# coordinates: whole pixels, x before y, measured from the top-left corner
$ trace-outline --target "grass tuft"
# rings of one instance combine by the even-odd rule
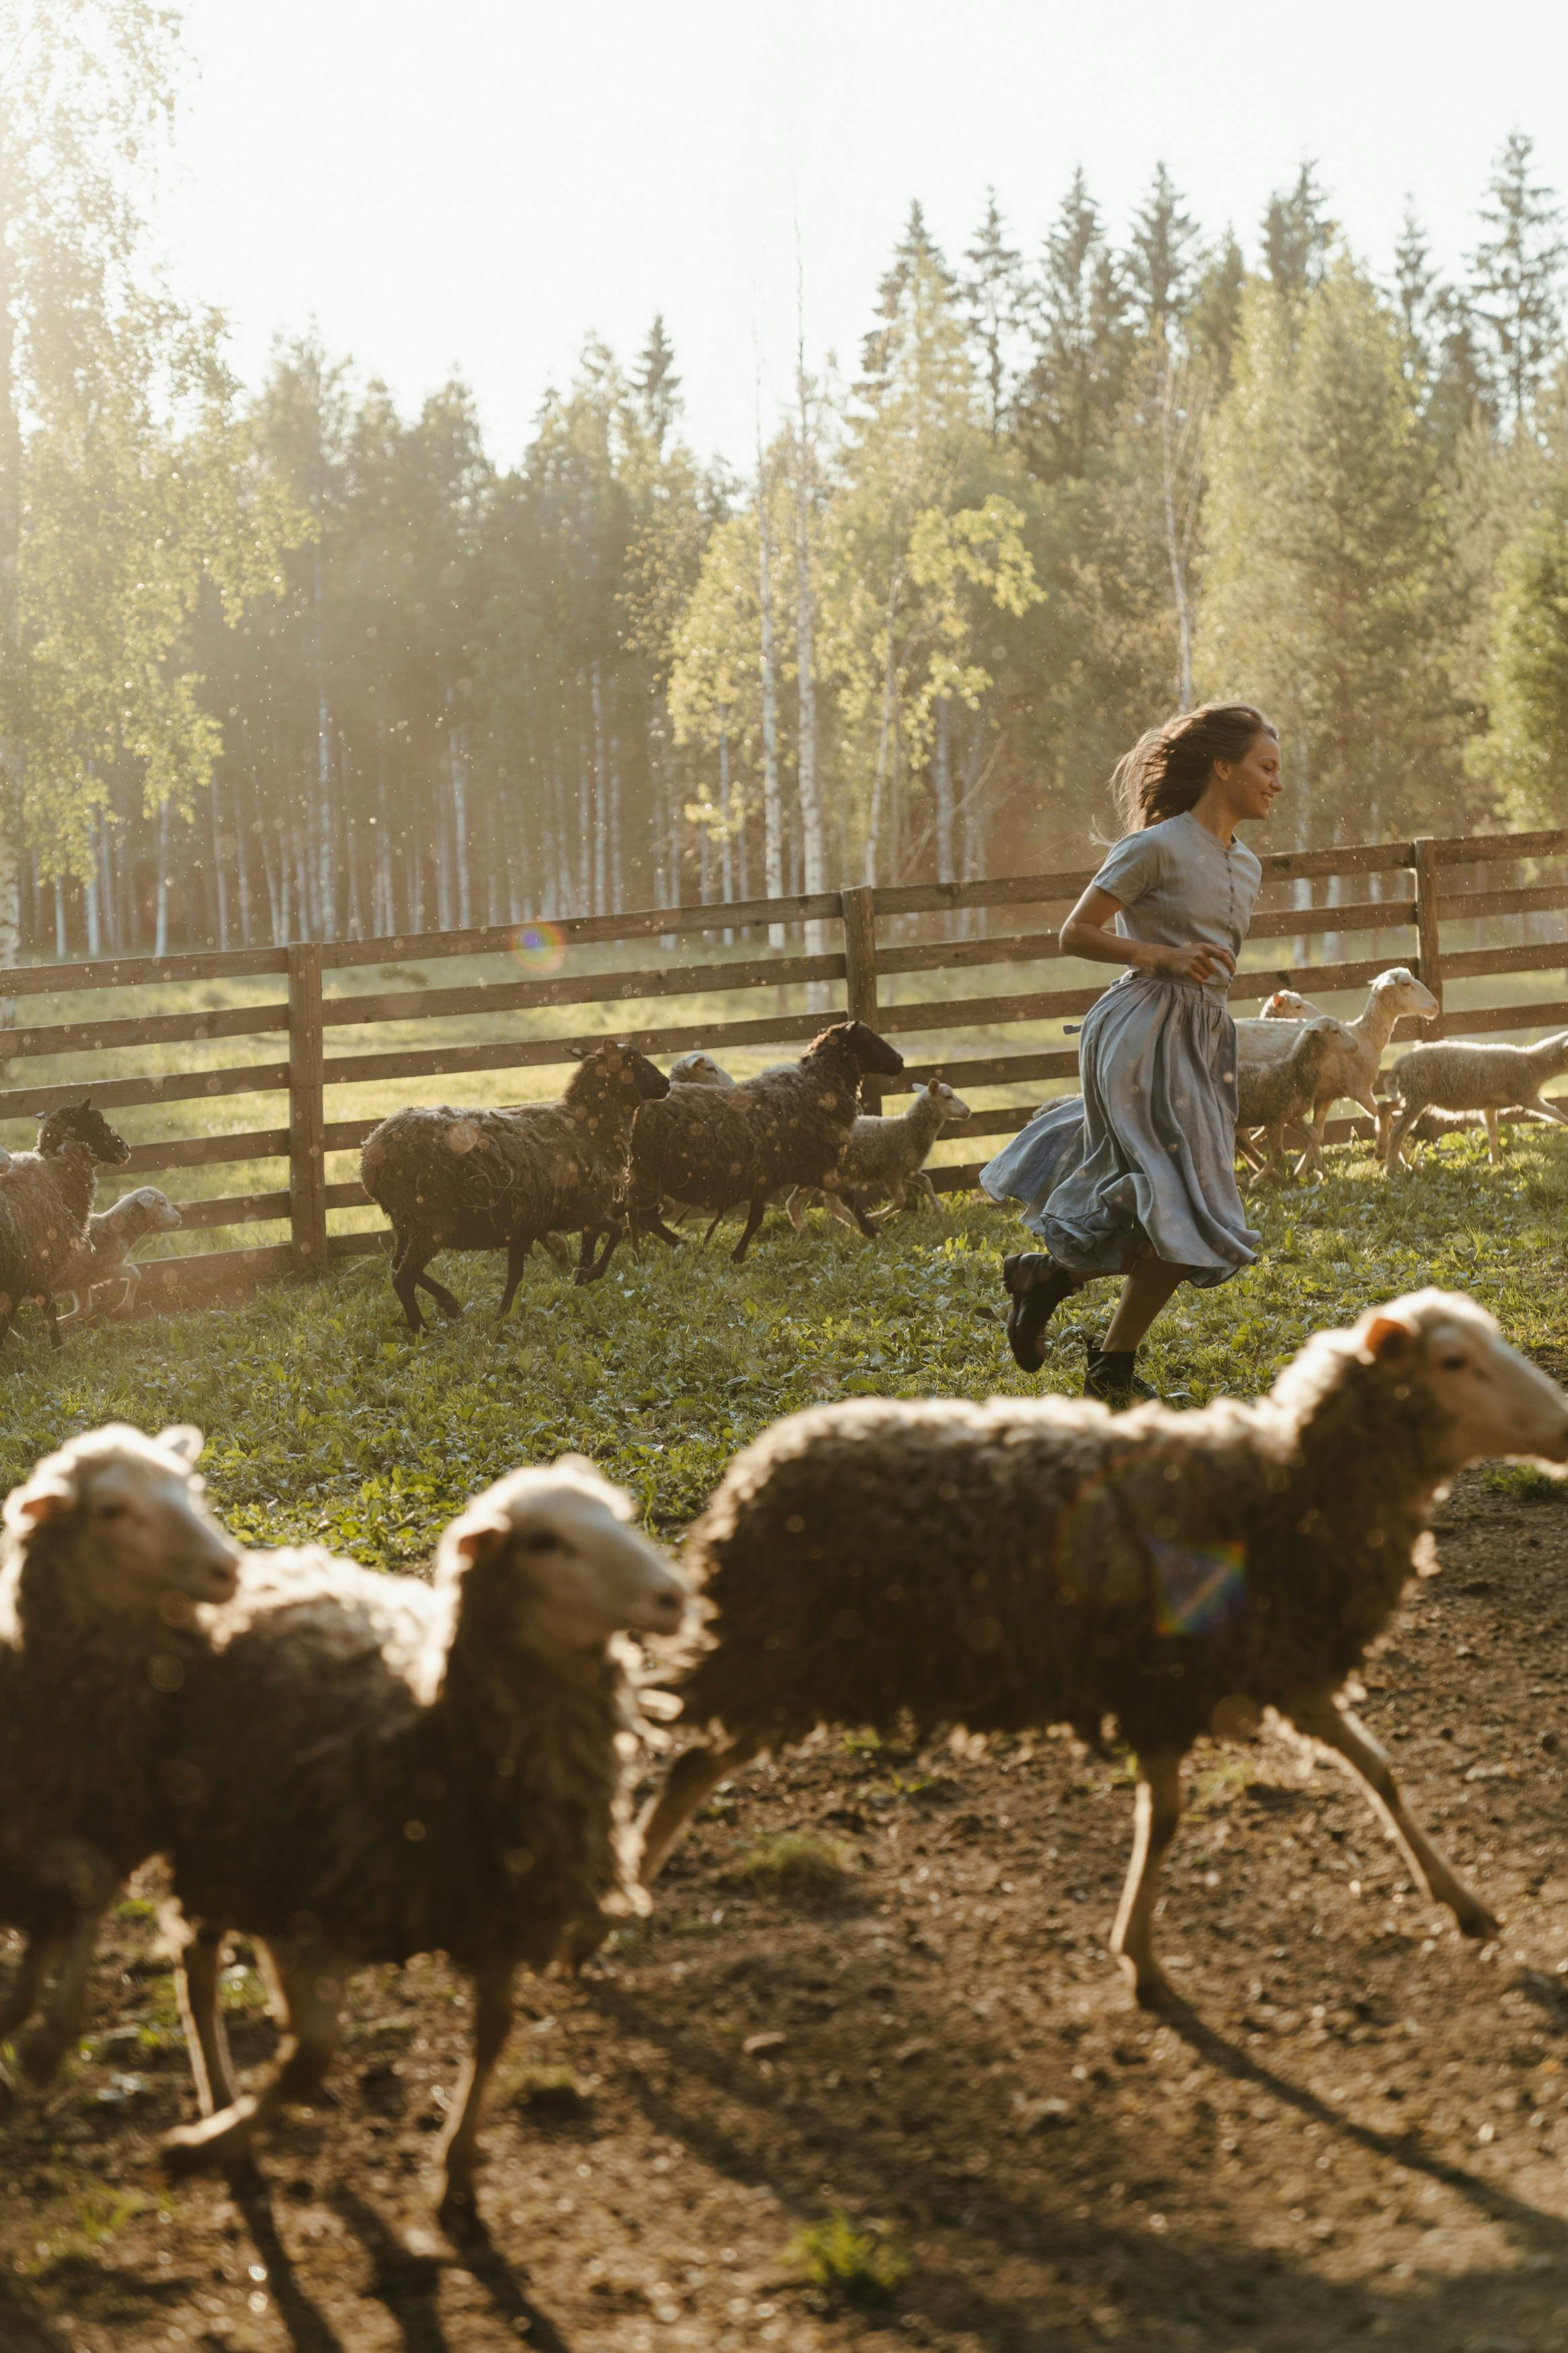
[[[864,2305],[886,2305],[909,2274],[910,2260],[900,2244],[889,2235],[858,2230],[843,2211],[836,2211],[821,2221],[804,2227],[790,2242],[790,2254],[804,2278],[812,2284]]]
[[[587,2111],[591,2099],[590,2089],[567,2065],[524,2063],[511,2072],[508,2083],[508,2097],[513,2105],[524,2110],[531,2119],[562,2122],[580,2119]]]
[[[843,1894],[855,1877],[856,1866],[850,1850],[840,1841],[813,1832],[790,1831],[766,1834],[754,1841],[724,1873],[725,1878],[796,1901],[822,1901]]]

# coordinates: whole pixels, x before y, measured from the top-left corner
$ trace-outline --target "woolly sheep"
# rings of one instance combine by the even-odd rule
[[[369,1577],[319,1553],[247,1562],[237,1600],[217,1619],[212,1661],[189,1685],[182,1746],[171,1776],[174,1889],[199,1932],[186,1954],[188,2007],[208,2084],[228,2105],[169,2137],[170,2168],[236,2162],[280,2108],[314,2089],[331,2059],[345,1980],[353,1968],[439,1947],[476,1978],[474,2050],[444,2155],[448,2200],[469,2191],[485,2092],[507,2038],[515,1964],[544,1968],[574,1922],[644,1904],[633,1883],[622,1749],[637,1722],[619,1631],[676,1631],[687,1600],[683,1579],[631,1525],[631,1499],[577,1458],[516,1472],[477,1498],[441,1536],[433,1588]],[[232,1927],[266,1940],[285,2033],[278,2060],[255,2094],[236,2098],[215,2010],[222,1933]]]
[[[58,1969],[44,2021],[21,2048],[24,2066],[45,2080],[79,2036],[96,1925],[121,1880],[158,1846],[159,1772],[170,1709],[205,1639],[196,1604],[224,1601],[234,1592],[238,1549],[205,1510],[195,1469],[202,1433],[178,1425],[152,1439],[118,1422],[76,1438],[40,1462],[5,1502],[0,1546],[0,1920],[26,1933],[28,1947],[0,2015],[0,2042],[29,2018],[50,1968]]]
[[[178,1229],[183,1222],[180,1211],[158,1187],[143,1187],[124,1195],[107,1210],[89,1216],[87,1240],[60,1275],[58,1296],[69,1300],[72,1312],[59,1320],[62,1330],[81,1320],[90,1312],[93,1290],[117,1280],[121,1288],[109,1312],[114,1315],[130,1314],[140,1285],[140,1271],[129,1254],[147,1234]]]
[[[688,1052],[670,1064],[668,1074],[670,1084],[692,1084],[730,1088],[736,1084],[735,1079],[708,1053],[699,1050]]]
[[[607,1043],[586,1053],[559,1103],[524,1106],[510,1112],[412,1106],[384,1120],[365,1141],[361,1160],[364,1189],[385,1211],[393,1226],[392,1282],[411,1330],[425,1328],[416,1289],[424,1288],[448,1318],[461,1314],[460,1302],[425,1271],[442,1250],[507,1250],[507,1274],[499,1315],[508,1314],[532,1244],[550,1231],[582,1231],[584,1263],[592,1241],[608,1222],[631,1120],[638,1103],[667,1094],[669,1082],[646,1057],[622,1043]]]
[[[661,1101],[641,1104],[632,1123],[619,1218],[597,1261],[579,1281],[602,1277],[623,1231],[652,1230],[671,1244],[678,1239],[658,1216],[666,1198],[702,1207],[719,1219],[729,1208],[747,1204],[747,1219],[731,1258],[742,1263],[771,1196],[781,1188],[810,1184],[830,1193],[838,1190],[838,1165],[854,1122],[858,1084],[862,1074],[895,1076],[903,1067],[901,1055],[863,1022],[843,1020],[820,1032],[800,1060],[726,1089],[689,1086],[672,1091]],[[859,1210],[856,1219],[868,1238],[876,1231]]]
[[[1430,1566],[1432,1508],[1465,1463],[1497,1455],[1568,1461],[1568,1395],[1503,1344],[1493,1320],[1468,1299],[1428,1290],[1367,1311],[1352,1330],[1317,1334],[1255,1404],[1225,1399],[1184,1414],[1152,1403],[1115,1417],[1093,1400],[845,1401],[785,1418],[735,1459],[689,1538],[683,1562],[707,1602],[707,1643],[677,1684],[687,1722],[709,1737],[679,1756],[645,1824],[643,1880],[653,1879],[685,1820],[719,1783],[761,1749],[800,1740],[822,1724],[895,1728],[907,1712],[922,1737],[952,1724],[983,1733],[1068,1724],[1094,1744],[1110,1715],[1137,1757],[1134,1852],[1111,1941],[1142,2003],[1157,2004],[1168,1990],[1152,1940],[1157,1872],[1179,1821],[1182,1760],[1202,1734],[1244,1735],[1271,1705],[1359,1777],[1424,1886],[1469,1936],[1489,1936],[1496,1924],[1408,1815],[1383,1750],[1335,1696],[1393,1614],[1410,1575]]]
[[[895,1213],[904,1208],[909,1185],[916,1186],[940,1218],[944,1211],[924,1165],[944,1124],[963,1123],[972,1115],[971,1109],[946,1082],[937,1078],[911,1084],[916,1100],[899,1116],[857,1116],[839,1166],[840,1193],[825,1196],[814,1188],[796,1187],[786,1204],[793,1224],[800,1230],[807,1205],[824,1198],[835,1216],[848,1225],[855,1221],[846,1196],[863,1210],[879,1198],[888,1198]]]
[[[1342,1095],[1353,1101],[1378,1123],[1379,1149],[1384,1140],[1387,1106],[1380,1104],[1375,1090],[1382,1057],[1402,1015],[1426,1018],[1438,1012],[1436,998],[1406,966],[1391,967],[1373,980],[1363,1013],[1344,1026],[1356,1043],[1353,1053],[1331,1073],[1337,1092],[1320,1094],[1310,1121],[1303,1122],[1309,1151],[1297,1170],[1321,1174],[1322,1129],[1334,1101]],[[1237,1022],[1239,1058],[1243,1063],[1262,1061],[1289,1052],[1288,1032],[1281,1031],[1279,1024],[1321,1018],[1321,1008],[1299,993],[1282,989],[1267,1001],[1258,1019]]]
[[[1389,1173],[1403,1163],[1405,1135],[1424,1113],[1481,1113],[1487,1127],[1490,1162],[1500,1161],[1499,1113],[1515,1108],[1568,1126],[1568,1109],[1541,1094],[1546,1082],[1568,1070],[1567,1030],[1527,1046],[1447,1039],[1416,1046],[1384,1074],[1382,1085],[1397,1108],[1389,1127],[1384,1166]]]
[[[55,1110],[41,1117],[37,1149],[11,1156],[0,1177],[0,1344],[8,1335],[16,1312],[25,1300],[43,1301],[55,1345],[61,1345],[55,1301],[62,1271],[85,1242],[100,1166],[124,1165],[132,1148],[84,1096],[80,1103]]]
[[[1263,1130],[1266,1152],[1253,1183],[1280,1169],[1286,1129],[1309,1118],[1329,1074],[1335,1071],[1353,1049],[1346,1026],[1330,1017],[1319,1017],[1292,1034],[1289,1052],[1264,1064],[1238,1064],[1237,1130]]]

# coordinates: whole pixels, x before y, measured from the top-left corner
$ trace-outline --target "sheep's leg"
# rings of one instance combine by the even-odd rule
[[[413,1280],[426,1290],[444,1316],[450,1320],[458,1320],[463,1314],[462,1303],[451,1291],[429,1275],[423,1265]]]
[[[798,1233],[805,1230],[805,1212],[813,1197],[813,1188],[800,1186],[792,1187],[786,1198],[785,1208],[793,1228]]]
[[[689,1819],[724,1780],[731,1777],[756,1755],[763,1743],[759,1737],[743,1736],[716,1748],[699,1744],[686,1749],[676,1758],[657,1798],[647,1806],[638,1825],[639,1880],[646,1886],[657,1877]]]
[[[46,1297],[44,1303],[51,1345],[57,1350],[62,1348],[63,1343],[59,1324],[58,1303],[52,1293]]]
[[[607,1229],[602,1249],[591,1265],[579,1265],[573,1279],[577,1285],[591,1283],[602,1278],[618,1245],[625,1236],[626,1225],[617,1219]]]
[[[80,2039],[88,1999],[89,1980],[102,1907],[98,1905],[79,1912],[68,1935],[55,1942],[53,1948],[63,1956],[38,2023],[17,2042],[17,2055],[24,2073],[35,2085],[47,2084],[69,2050]]]
[[[545,1250],[557,1265],[563,1267],[570,1263],[570,1252],[567,1245],[560,1234],[553,1231],[547,1231],[540,1237]]]
[[[1499,1127],[1499,1115],[1496,1108],[1486,1108],[1482,1114],[1488,1138],[1489,1166],[1500,1166],[1502,1158]]]
[[[642,1229],[650,1232],[670,1248],[679,1248],[682,1237],[669,1226],[656,1211],[643,1221]]]
[[[750,1203],[744,1226],[738,1243],[731,1255],[733,1262],[738,1265],[743,1261],[751,1241],[764,1216],[767,1204],[765,1194],[753,1198]]]
[[[1163,1751],[1149,1756],[1138,1755],[1133,1849],[1109,1947],[1121,1960],[1141,2007],[1156,2008],[1172,1998],[1172,1989],[1153,1950],[1153,1920],[1160,1871],[1179,1824],[1182,1807],[1182,1751]]]
[[[284,2031],[275,2064],[258,2094],[246,2094],[198,2123],[176,2128],[165,2137],[161,2149],[165,2168],[174,2176],[214,2165],[234,2168],[248,2159],[251,2144],[286,2105],[308,2099],[321,2085],[335,2050],[344,1970],[339,1959],[316,1948],[298,1953],[274,1947],[269,1949],[277,2004],[283,2012]]]
[[[176,1974],[176,1987],[190,2063],[201,2115],[205,2117],[233,2105],[239,2096],[222,2018],[219,1990],[225,1936],[223,1929],[201,1922],[182,1950]]]
[[[534,1237],[531,1230],[521,1225],[513,1228],[509,1238],[506,1279],[502,1296],[497,1314],[497,1321],[504,1320],[510,1310],[525,1263],[531,1252]]]
[[[923,1169],[916,1172],[913,1180],[921,1189],[922,1197],[940,1219],[945,1219],[947,1214],[929,1173]],[[903,1204],[901,1198],[897,1205],[901,1208]]]
[[[416,1333],[424,1331],[426,1324],[416,1294],[420,1268],[414,1263],[413,1245],[410,1241],[398,1240],[395,1229],[391,1274],[392,1284],[410,1329]]]
[[[35,1935],[28,1937],[6,1996],[0,2007],[0,2042],[6,2042],[32,2014],[48,1966],[58,1947],[57,1940]]]
[[[1424,1106],[1418,1103],[1403,1104],[1390,1124],[1385,1153],[1385,1171],[1390,1174],[1405,1163],[1404,1145],[1406,1134],[1418,1118]]]
[[[1407,1810],[1386,1753],[1352,1712],[1341,1706],[1330,1694],[1317,1694],[1289,1705],[1285,1711],[1300,1731],[1337,1755],[1362,1783],[1386,1830],[1403,1848],[1416,1878],[1432,1898],[1450,1909],[1462,1934],[1484,1939],[1496,1935],[1499,1924],[1495,1916],[1463,1883]]]
[[[489,2084],[506,2043],[511,2024],[513,1968],[509,1962],[489,1963],[476,1973],[473,2042],[454,2103],[458,2114],[442,2152],[445,2178],[443,2210],[469,2200],[478,2161],[478,2140]]]
[[[1540,1116],[1543,1116],[1557,1124],[1568,1125],[1568,1111],[1562,1107],[1556,1099],[1547,1098],[1542,1095],[1530,1097],[1524,1108]]]

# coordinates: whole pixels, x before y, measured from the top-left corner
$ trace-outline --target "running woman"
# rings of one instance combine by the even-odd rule
[[[1236,837],[1238,825],[1266,819],[1281,786],[1278,732],[1261,712],[1244,704],[1212,704],[1180,715],[1145,734],[1119,765],[1112,782],[1125,830],[1060,930],[1062,955],[1130,967],[1087,1015],[1080,1038],[1081,1123],[1068,1104],[1051,1106],[992,1166],[1015,1157],[1052,1171],[1048,1191],[1005,1175],[986,1189],[1033,1198],[1026,1220],[1047,1249],[1005,1259],[1008,1340],[1022,1368],[1038,1370],[1050,1314],[1085,1279],[1125,1274],[1121,1301],[1099,1346],[1089,1345],[1084,1393],[1118,1405],[1155,1392],[1135,1374],[1138,1345],[1181,1282],[1217,1286],[1254,1261],[1259,1236],[1247,1226],[1234,1170],[1237,1039],[1226,1002],[1262,877],[1258,859]]]

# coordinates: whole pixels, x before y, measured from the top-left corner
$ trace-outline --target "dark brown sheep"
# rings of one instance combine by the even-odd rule
[[[799,1185],[837,1192],[839,1162],[855,1121],[861,1076],[895,1076],[904,1066],[898,1051],[864,1023],[846,1020],[823,1030],[797,1063],[783,1065],[731,1087],[684,1086],[640,1107],[632,1124],[622,1198],[623,1219],[613,1228],[599,1258],[582,1281],[602,1276],[624,1229],[654,1231],[670,1244],[678,1240],[658,1216],[660,1203],[668,1198],[709,1211],[716,1220],[730,1208],[747,1205],[746,1223],[731,1257],[741,1263],[772,1195]],[[861,1229],[871,1239],[877,1229],[858,1211]]]
[[[553,1232],[582,1232],[584,1261],[592,1242],[609,1223],[633,1116],[639,1104],[668,1093],[668,1082],[644,1055],[621,1043],[607,1043],[586,1053],[560,1102],[505,1111],[415,1106],[392,1114],[367,1137],[362,1154],[362,1182],[393,1224],[392,1282],[411,1329],[425,1328],[416,1292],[423,1287],[448,1318],[461,1314],[460,1302],[425,1271],[441,1250],[507,1250],[508,1264],[500,1316],[509,1313],[525,1261],[535,1241]]]
[[[1568,1397],[1502,1343],[1492,1320],[1468,1300],[1429,1290],[1367,1313],[1352,1331],[1317,1335],[1257,1404],[1223,1400],[1187,1414],[1152,1405],[1117,1417],[1092,1401],[844,1402],[784,1419],[734,1461],[689,1540],[685,1563],[712,1611],[711,1641],[679,1685],[686,1720],[716,1736],[680,1756],[646,1824],[644,1881],[658,1871],[686,1819],[720,1781],[763,1747],[800,1739],[821,1723],[1007,1732],[1068,1723],[1095,1744],[1109,1715],[1136,1753],[1139,1778],[1135,1850],[1112,1941],[1146,2004],[1167,1990],[1151,1940],[1157,1869],[1179,1821],[1181,1762],[1202,1733],[1246,1731],[1269,1704],[1349,1764],[1403,1841],[1418,1879],[1471,1936],[1490,1934],[1493,1920],[1406,1814],[1383,1751],[1336,1698],[1430,1548],[1429,1516],[1448,1479],[1468,1461],[1502,1453],[1568,1461]]]
[[[82,1102],[42,1115],[36,1149],[11,1156],[0,1174],[0,1343],[7,1336],[16,1310],[26,1300],[44,1302],[54,1344],[60,1345],[56,1298],[63,1273],[87,1241],[99,1166],[124,1165],[132,1148],[84,1096]]]

